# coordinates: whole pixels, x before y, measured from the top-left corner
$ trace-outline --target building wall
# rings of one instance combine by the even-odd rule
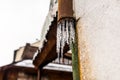
[[[73,0],[74,4],[74,14],[77,20],[78,20],[77,24],[78,40],[78,44],[79,56],[81,67],[80,65],[81,76],[81,80],[120,80],[120,75],[119,77],[120,71],[120,62],[119,64],[120,58],[120,15],[119,17],[120,11],[120,0]]]
[[[4,72],[0,70],[0,80],[4,80],[3,79]]]
[[[31,74],[20,71],[22,72],[19,71],[16,71],[12,70],[13,71],[8,71],[6,72],[6,76],[4,75],[5,76],[4,79],[1,80],[37,80],[37,76],[35,74]]]
[[[19,72],[17,78],[17,80],[37,80],[37,76],[33,74],[27,74],[23,72]]]
[[[41,41],[37,41],[37,42],[31,44],[31,46],[38,47],[43,44],[42,43]]]
[[[42,70],[41,73],[41,80],[73,80],[72,76],[72,72],[65,72],[61,71],[47,70]]]
[[[22,48],[19,48],[17,52],[16,51],[15,62],[23,60],[22,59],[22,57],[21,57],[23,53],[24,49],[24,47],[20,47]]]
[[[16,55],[13,57],[15,57],[15,61],[13,62],[21,61],[22,60],[22,56],[24,52],[25,48],[25,46],[22,47],[21,47],[16,51]],[[40,43],[42,42],[38,41],[37,42],[30,44],[30,46],[37,47],[38,47],[42,44]]]
[[[38,47],[31,46],[30,44],[26,44],[25,48],[23,52],[22,58],[23,60],[26,59],[31,59],[32,60],[35,53],[37,52],[38,48]]]

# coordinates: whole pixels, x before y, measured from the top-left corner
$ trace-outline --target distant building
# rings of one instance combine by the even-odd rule
[[[36,73],[37,69],[36,71],[34,67],[32,64],[32,60],[33,56],[35,53],[36,51],[37,53],[38,47],[32,46],[28,43],[27,43],[25,47],[21,47],[20,49],[16,50],[14,54],[14,58],[13,63],[7,65],[0,68],[0,80],[36,80],[37,76],[37,71]]]
[[[0,69],[0,80],[17,80],[15,79],[20,80],[46,80],[44,79],[53,80],[57,80],[55,79],[60,80],[72,80],[72,68],[71,63],[72,65],[71,58],[71,53],[67,52],[65,54],[63,58],[56,58],[55,60],[51,59],[52,55],[54,55],[54,53],[44,59],[43,58],[37,59],[35,60],[39,60],[44,62],[42,63],[46,63],[46,64],[40,67],[39,69],[35,68],[33,64],[32,65],[33,60],[32,60],[34,56],[35,53],[38,53],[36,57],[38,56],[38,57],[42,56],[41,57],[43,56],[39,55],[40,54],[38,50],[38,45],[40,45],[40,42],[38,42],[31,44],[27,43],[25,47],[21,47],[20,49],[16,50],[14,54],[14,58],[13,63],[3,66]],[[46,61],[46,60],[50,60],[47,64]],[[40,74],[38,73],[39,71],[40,70]],[[22,56],[18,56],[18,54],[20,55]],[[42,46],[45,47],[45,46],[46,45]]]

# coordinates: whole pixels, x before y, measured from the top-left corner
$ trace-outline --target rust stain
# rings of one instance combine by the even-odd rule
[[[69,17],[73,17],[73,0],[58,0],[58,20],[59,20],[63,18]]]
[[[89,46],[87,45],[87,41],[84,40],[83,36],[84,34],[82,26],[83,27],[81,24],[80,19],[77,23],[76,27],[78,42],[78,50],[79,64],[80,76],[80,80],[96,80],[95,76],[93,76],[92,71],[93,71],[90,57],[89,56]]]

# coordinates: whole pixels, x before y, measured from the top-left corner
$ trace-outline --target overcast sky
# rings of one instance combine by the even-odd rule
[[[49,6],[49,1],[51,0],[0,0],[0,66],[2,66],[11,63],[13,59],[13,55],[14,51],[15,50],[22,46],[23,46],[27,43],[31,43],[36,42],[36,39],[40,39],[41,28],[42,28],[45,18],[48,12]]]

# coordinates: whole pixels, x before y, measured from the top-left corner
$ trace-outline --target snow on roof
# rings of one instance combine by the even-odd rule
[[[72,66],[68,65],[58,64],[52,63],[50,63],[44,67],[43,68],[43,69],[54,70],[61,71],[72,72]],[[15,64],[13,65],[17,66],[26,67],[34,68],[34,65],[32,64],[32,60],[24,60]]]
[[[45,22],[43,26],[42,33],[41,32],[42,36],[41,34],[41,40],[44,41],[46,40],[46,34],[48,33],[51,23],[54,19],[55,16],[56,18],[57,7],[57,3],[54,7],[53,5],[53,8],[49,10],[48,15],[47,14]]]
[[[34,65],[32,64],[32,60],[24,60],[20,62],[19,62],[13,65],[15,65],[15,66],[28,67],[34,68]]]
[[[49,63],[47,66],[43,67],[43,69],[47,69],[60,71],[72,72],[72,66],[68,65],[58,64],[53,63]]]
[[[47,16],[46,15],[46,19],[45,22],[43,26],[42,32],[41,35],[42,33],[41,38],[41,44],[39,45],[39,49],[40,51],[43,46],[43,43],[46,42],[47,42],[46,35],[48,32],[50,28],[50,26],[52,22],[54,19],[55,16],[56,18],[56,14],[58,9],[58,2],[57,4],[55,0],[53,1],[51,0],[50,8]],[[34,56],[33,60],[34,60],[38,53],[37,52]],[[52,5],[52,6],[51,7],[51,5]]]
[[[38,53],[38,50],[37,50],[34,55],[32,60],[34,60]]]

